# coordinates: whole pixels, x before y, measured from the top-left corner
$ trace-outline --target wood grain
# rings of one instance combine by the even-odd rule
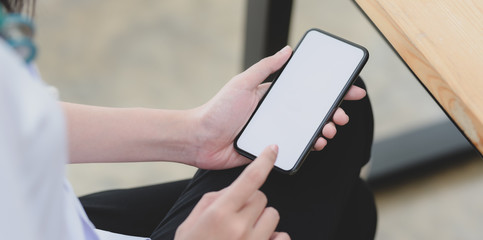
[[[416,75],[481,153],[483,152],[483,0],[417,0],[413,1],[403,0],[355,0],[388,40]]]

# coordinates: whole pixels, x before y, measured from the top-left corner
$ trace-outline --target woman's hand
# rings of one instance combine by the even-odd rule
[[[236,76],[223,87],[209,102],[195,110],[198,120],[197,138],[195,141],[197,152],[195,162],[192,164],[200,168],[207,169],[226,169],[246,164],[250,161],[236,152],[233,146],[233,141],[244,125],[269,87],[270,83],[261,84],[269,75],[280,69],[289,58],[292,52],[291,48],[287,46],[274,55],[263,59],[242,73]],[[332,122],[328,123],[323,129],[322,133],[323,137],[319,138],[314,145],[314,150],[321,150],[325,147],[327,143],[326,139],[332,139],[336,134],[336,125],[345,125],[350,119],[340,107],[335,113]],[[356,86],[352,86],[345,97],[344,100],[358,100],[364,98],[366,91]]]
[[[192,239],[207,239],[214,240],[218,239],[222,240],[229,239],[254,239],[259,240],[272,239],[276,240],[291,239],[286,233],[274,232],[280,218],[278,212],[274,208],[266,207],[267,201],[266,197],[259,189],[265,181],[274,164],[278,151],[277,146],[273,145],[266,148],[258,158],[250,164],[230,186],[218,192],[213,192],[205,194],[195,207],[189,216],[177,229],[175,239],[177,240]]]

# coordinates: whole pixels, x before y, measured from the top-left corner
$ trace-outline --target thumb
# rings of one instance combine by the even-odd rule
[[[246,89],[252,89],[256,87],[261,83],[271,74],[275,72],[281,68],[289,58],[292,52],[291,46],[286,46],[275,54],[269,57],[264,58],[243,72],[237,77],[241,78]]]
[[[265,94],[270,87],[272,83],[268,82],[266,83],[261,84],[257,87],[257,91],[256,92],[258,100],[260,101],[261,99]]]
[[[289,240],[291,239],[289,235],[285,232],[275,232],[271,235],[270,240]]]

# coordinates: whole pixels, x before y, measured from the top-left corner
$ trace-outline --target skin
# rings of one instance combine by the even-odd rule
[[[62,103],[67,119],[67,124],[69,136],[69,151],[71,163],[114,162],[168,161],[186,164],[205,169],[225,169],[247,164],[251,161],[236,153],[233,147],[233,140],[247,121],[270,84],[260,84],[272,73],[278,70],[287,60],[291,54],[291,47],[286,47],[273,56],[265,58],[242,73],[232,78],[211,100],[199,107],[187,110],[174,110],[131,108],[110,108],[66,103]],[[327,139],[333,138],[336,134],[336,125],[345,125],[350,119],[340,107],[334,115],[332,121],[324,127],[322,133],[323,137],[319,138],[314,146],[314,150],[322,150],[327,144]],[[353,86],[348,92],[344,100],[358,100],[364,97],[366,93],[363,89]]]
[[[244,125],[269,87],[269,83],[261,84],[270,74],[280,69],[290,56],[293,50],[287,46],[273,56],[267,57],[230,80],[211,100],[199,107],[187,110],[171,110],[132,108],[107,108],[66,103],[62,103],[67,118],[70,158],[72,163],[93,162],[121,162],[166,161],[177,162],[205,169],[226,169],[247,164],[251,161],[237,153],[233,146],[233,141]],[[287,233],[274,232],[279,220],[278,212],[270,207],[266,207],[267,201],[266,196],[258,190],[273,167],[279,147],[271,146],[266,149],[256,160],[252,162],[232,185],[220,191],[205,194],[187,219],[179,228],[176,234],[176,239],[290,239]],[[336,125],[342,126],[348,123],[349,117],[340,107],[335,113],[331,122],[324,126],[321,135],[314,146],[314,150],[322,150],[327,144],[327,139],[331,139],[337,134]],[[344,100],[358,100],[364,98],[366,91],[353,85],[345,96]]]
[[[278,151],[278,147],[275,144],[266,148],[258,158],[246,168],[238,178],[228,187],[218,192],[213,192],[205,194],[193,210],[187,219],[181,224],[177,230],[175,240],[200,239],[220,240],[229,239],[274,239],[278,240],[287,239],[291,239],[287,233],[280,233],[274,232],[280,218],[278,211],[271,207],[266,207],[267,201],[266,197],[262,192],[258,190],[265,181],[275,162]]]

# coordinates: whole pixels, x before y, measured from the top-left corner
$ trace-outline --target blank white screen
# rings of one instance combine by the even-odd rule
[[[263,101],[237,141],[238,147],[255,156],[259,156],[263,149],[270,144],[277,144],[279,148],[279,154],[275,165],[284,170],[291,170],[295,165],[331,108],[364,56],[364,51],[358,48],[314,30],[308,32],[274,85]]]

